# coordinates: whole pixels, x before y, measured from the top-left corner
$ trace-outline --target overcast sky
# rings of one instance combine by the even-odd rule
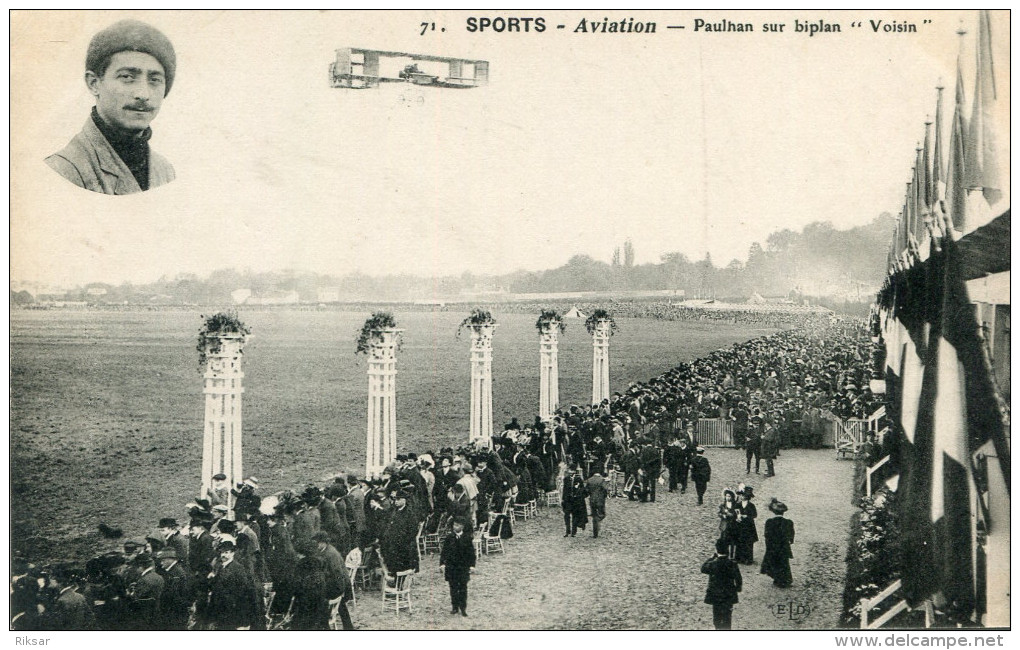
[[[717,266],[746,257],[749,246],[775,230],[827,219],[842,228],[867,223],[883,211],[898,212],[926,114],[934,115],[937,81],[944,80],[948,131],[961,20],[967,29],[964,65],[970,109],[976,12],[597,12],[516,12],[546,18],[544,33],[467,33],[467,16],[509,16],[515,12],[211,13],[110,12],[14,13],[11,22],[12,280],[68,285],[94,281],[145,282],[182,272],[205,274],[217,268],[416,274],[494,273],[552,268],[581,252],[608,262],[614,247],[631,237],[638,263],[657,262],[661,254],[678,250],[695,259],[709,251]],[[125,16],[145,20],[167,33],[178,52],[177,78],[153,126],[152,146],[176,166],[175,183],[127,198],[95,195],[65,183],[42,163],[82,128],[92,102],[82,80],[85,50],[92,33]],[[470,90],[416,88],[401,83],[362,91],[329,88],[327,71],[336,47],[353,46],[490,60],[490,85]],[[1000,114],[1008,118],[1008,14],[992,14]],[[581,17],[656,21],[654,35],[573,33]],[[697,18],[754,23],[752,34],[693,32]],[[841,34],[793,34],[794,23],[820,20],[841,25]],[[919,33],[873,33],[867,20],[913,22]],[[763,22],[787,23],[783,34],[762,34]],[[437,31],[420,36],[420,22],[435,22]],[[999,145],[1006,159],[1008,138]]]

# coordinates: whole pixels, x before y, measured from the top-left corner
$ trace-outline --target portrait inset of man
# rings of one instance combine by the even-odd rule
[[[162,32],[147,24],[134,20],[122,20],[97,33],[90,42],[85,59],[85,83],[95,99],[95,105],[83,128],[64,149],[46,158],[46,163],[67,180],[90,191],[112,195],[125,195],[149,190],[174,181],[175,173],[172,165],[148,146],[153,131],[150,126],[172,86],[176,70],[176,57],[172,43]]]

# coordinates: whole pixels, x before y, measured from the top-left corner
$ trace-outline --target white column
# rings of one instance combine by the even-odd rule
[[[495,324],[470,325],[472,339],[471,354],[471,413],[469,441],[491,447],[491,437],[493,432],[492,417],[492,340]]]
[[[205,348],[206,364],[204,377],[205,415],[202,469],[202,494],[212,486],[212,476],[221,473],[226,475],[228,485],[232,486],[243,479],[242,450],[242,413],[241,409],[243,389],[242,385],[243,375],[241,364],[244,340],[241,334],[209,335]]]
[[[540,395],[539,416],[544,420],[549,420],[558,408],[559,404],[558,379],[558,335],[559,331],[558,322],[553,322],[544,326],[540,333]]]
[[[373,330],[375,336],[370,344],[368,372],[368,399],[366,445],[366,478],[380,475],[387,464],[396,457],[396,350],[400,329]]]
[[[609,320],[598,320],[593,333],[593,357],[592,404],[597,404],[609,397],[609,341],[611,334],[611,325]]]

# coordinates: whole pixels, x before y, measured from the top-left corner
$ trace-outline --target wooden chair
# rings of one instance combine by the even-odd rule
[[[384,570],[384,579],[382,585],[382,602],[384,611],[391,608],[398,613],[402,609],[406,609],[411,614],[412,606],[411,588],[415,571],[411,569],[399,572],[392,576]]]
[[[372,584],[374,580],[374,569],[368,563],[368,556],[363,556],[360,548],[354,547],[347,556],[345,560],[345,565],[351,577],[352,588],[359,583],[363,590],[369,588]]]
[[[473,534],[473,542],[475,549],[476,557],[481,555],[485,549],[482,540],[488,525],[485,521],[482,523],[478,524]]]
[[[505,554],[505,547],[501,535],[502,523],[506,519],[501,519],[496,527],[495,534],[492,535],[491,526],[487,525],[481,531],[480,538],[482,553],[489,554],[497,551]],[[495,518],[493,521],[497,521]]]
[[[516,520],[514,503],[512,498],[510,496],[505,500],[501,514],[505,515],[511,522],[514,527],[516,524]]]
[[[328,601],[330,605],[331,611],[328,626],[330,630],[342,630],[342,622],[339,616],[339,607],[344,596],[339,597]]]
[[[273,582],[265,582],[263,585],[263,600],[267,630],[272,629],[273,621],[271,611],[275,599],[276,593],[273,589]]]
[[[423,521],[419,523],[416,535],[416,543],[419,561],[420,565],[426,553],[424,538],[424,532],[425,522]]]
[[[531,517],[531,510],[529,505],[526,501],[525,503],[513,503],[513,511],[515,518],[519,516],[520,517],[525,520],[525,521]]]
[[[559,506],[561,502],[560,490],[552,490],[544,493],[544,502],[546,506]]]
[[[426,555],[430,552],[440,553],[443,536],[442,520],[434,533],[422,533],[422,550]],[[429,517],[435,516],[435,513]],[[427,526],[429,520],[427,520],[426,525]]]

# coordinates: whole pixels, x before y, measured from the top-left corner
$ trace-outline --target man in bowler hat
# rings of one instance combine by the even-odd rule
[[[716,554],[702,565],[701,572],[708,575],[709,579],[704,602],[713,606],[713,623],[716,630],[731,630],[732,610],[733,605],[738,602],[738,594],[742,589],[742,579],[739,568],[736,562],[728,558],[728,546],[726,540],[720,538],[716,543]]]
[[[45,162],[66,180],[90,191],[111,195],[123,195],[145,191],[172,182],[176,176],[172,165],[148,146],[152,131],[150,127],[174,81],[176,69],[176,57],[172,43],[162,32],[143,22],[124,19],[99,32],[92,38],[86,54],[84,80],[96,103],[81,132],[62,150],[46,158]]]

